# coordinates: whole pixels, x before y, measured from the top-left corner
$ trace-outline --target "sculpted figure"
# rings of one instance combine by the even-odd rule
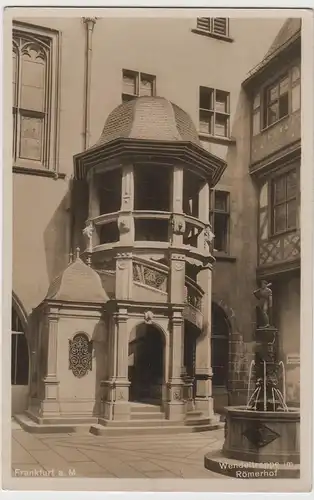
[[[259,303],[257,307],[257,327],[269,327],[271,322],[272,308],[273,303],[272,300],[272,292],[271,288],[272,284],[267,282],[266,280],[261,280],[261,287],[253,292],[255,297],[258,299]]]
[[[205,227],[204,232],[204,237],[205,245],[207,245],[210,249],[211,247],[212,243],[214,239],[214,233],[212,232],[211,225],[209,225]]]
[[[87,247],[88,251],[92,252],[92,237],[94,229],[94,226],[92,222],[90,221],[89,221],[86,226],[83,230],[83,234],[87,239],[88,242]]]

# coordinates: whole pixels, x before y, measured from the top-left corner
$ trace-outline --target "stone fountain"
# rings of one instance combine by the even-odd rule
[[[299,438],[300,418],[300,409],[289,408],[286,402],[285,369],[283,362],[278,359],[278,329],[272,325],[272,295],[271,284],[263,280],[259,289],[253,292],[258,301],[256,309],[255,358],[251,363],[248,382],[247,405],[243,406],[226,407],[225,436],[222,450],[206,454],[204,463],[206,468],[219,473],[240,478],[300,477],[300,442]]]

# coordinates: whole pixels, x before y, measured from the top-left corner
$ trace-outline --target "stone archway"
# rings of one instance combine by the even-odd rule
[[[29,344],[27,336],[27,316],[20,302],[14,293],[12,293],[11,320],[11,410],[12,414],[16,414],[22,412],[27,409],[30,389],[30,361]]]
[[[163,387],[165,383],[165,341],[163,333],[158,327],[152,324],[140,324],[134,328],[131,334],[129,342],[128,363],[128,376],[130,383],[129,400],[134,401],[161,404],[162,398]]]

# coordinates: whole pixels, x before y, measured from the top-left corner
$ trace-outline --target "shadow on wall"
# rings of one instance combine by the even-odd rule
[[[237,143],[229,146],[226,160],[231,169],[227,173],[232,183],[232,191],[230,211],[230,254],[236,258],[234,277],[236,286],[230,287],[230,296],[226,301],[232,303],[237,315],[238,324],[244,341],[250,341],[254,330],[255,299],[252,292],[256,288],[257,242],[258,229],[257,224],[258,199],[257,188],[251,177],[249,169],[250,165],[250,125],[251,121],[250,98],[241,87],[234,119],[232,125],[232,135]]]
[[[70,227],[71,223],[70,214],[70,192],[69,190],[55,211],[54,214],[46,228],[43,235],[46,258],[46,264],[48,277],[50,282],[58,276],[65,268],[69,262],[70,244]]]
[[[101,410],[103,390],[101,386],[101,382],[109,378],[109,345],[109,317],[102,317],[95,327],[92,337],[93,349],[93,356],[92,361],[94,370],[96,370],[95,377],[95,384],[94,395],[90,396],[95,398],[95,401],[93,411],[93,416],[97,416],[101,415]]]

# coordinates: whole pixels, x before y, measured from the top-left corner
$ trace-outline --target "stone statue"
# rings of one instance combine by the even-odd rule
[[[144,315],[144,319],[146,324],[152,324],[154,317],[154,316],[153,312],[149,310],[150,311],[145,311]]]
[[[257,327],[264,327],[266,328],[270,326],[272,318],[272,292],[271,288],[272,284],[267,282],[266,280],[261,280],[261,287],[253,292],[255,297],[258,299],[259,303],[257,307]]]
[[[210,248],[215,236],[213,232],[212,233],[211,225],[207,225],[204,230],[204,237],[205,247],[206,245]]]
[[[92,237],[94,229],[94,225],[93,225],[92,221],[88,221],[87,225],[86,226],[83,230],[83,235],[87,238],[88,242],[87,249],[90,253],[92,250]]]

